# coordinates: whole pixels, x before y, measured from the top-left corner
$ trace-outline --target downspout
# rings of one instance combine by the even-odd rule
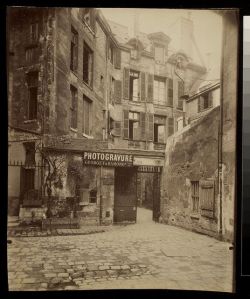
[[[221,55],[221,56],[220,77],[221,75],[220,96],[220,113],[219,126],[218,153],[218,173],[219,193],[219,238],[222,239],[222,199],[223,201],[222,194],[222,174],[223,168],[222,170],[223,160],[222,149],[223,129],[223,96],[224,76],[223,68],[224,66],[224,53],[225,33],[225,23],[223,18],[222,42]]]

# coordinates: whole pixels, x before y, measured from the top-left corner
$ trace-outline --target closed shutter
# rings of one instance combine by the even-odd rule
[[[206,217],[213,218],[214,216],[214,195],[215,191],[214,186],[214,180],[201,180],[200,183],[200,202],[201,214]]]
[[[201,95],[198,99],[198,112],[202,112],[200,111],[204,110],[204,99]]]
[[[112,130],[113,135],[117,136],[121,136],[121,121],[114,121],[113,126],[114,126],[113,131]]]
[[[183,96],[184,92],[184,83],[182,81],[178,81],[178,107],[179,109],[183,109],[183,99],[180,97]]]
[[[146,113],[142,112],[140,114],[140,120],[141,136],[141,140],[146,140]]]
[[[148,92],[147,101],[149,102],[153,102],[153,88],[154,78],[152,74],[148,74]]]
[[[174,119],[172,118],[168,118],[168,136],[169,136],[173,135],[174,131]]]
[[[124,67],[124,71],[123,84],[124,84],[123,93],[124,99],[127,100],[129,99],[129,69],[125,68]]]
[[[129,137],[129,112],[128,110],[124,110],[123,113],[123,135],[124,139],[128,139]]]
[[[168,81],[168,98],[167,100],[168,106],[173,107],[173,79],[169,78]]]
[[[122,87],[122,82],[119,80],[115,80],[114,83],[114,97],[115,103],[121,103],[121,99]]]
[[[213,95],[211,91],[208,96],[208,106],[209,108],[213,106]]]
[[[154,118],[152,113],[148,113],[147,116],[148,116],[147,118],[148,122],[147,127],[148,128],[147,133],[147,140],[149,141],[153,141],[154,133]]]
[[[144,72],[141,72],[141,101],[145,101],[146,95],[146,76]]]
[[[121,69],[121,50],[117,48],[115,51],[114,65],[116,69]]]

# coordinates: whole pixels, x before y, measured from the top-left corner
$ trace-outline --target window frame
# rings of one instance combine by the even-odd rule
[[[78,91],[76,87],[72,85],[70,85],[71,98],[70,107],[70,128],[76,130],[77,130],[77,121],[78,103]],[[74,124],[73,122],[74,119]]]
[[[73,28],[75,27],[71,26],[71,37],[70,58],[70,68],[73,72],[77,72],[78,68],[78,32]]]
[[[154,80],[153,97],[153,103],[157,105],[165,106],[167,105],[166,94],[166,77],[154,76]],[[164,88],[161,90],[165,91],[163,93],[163,97],[164,98],[160,99],[161,92],[160,94],[161,89],[160,87],[160,83],[162,83],[164,84]],[[157,90],[158,97],[156,100],[156,91]],[[156,81],[158,85],[157,89],[156,87]]]
[[[93,85],[93,73],[94,57],[94,53],[93,51],[86,41],[84,39],[83,44],[83,82],[92,89]],[[85,71],[85,67],[84,62],[85,64],[85,58],[86,52],[88,57],[86,63],[88,65],[87,68],[87,76]],[[91,60],[91,64],[89,67],[90,62],[90,58]],[[91,69],[88,68],[90,67]]]
[[[92,103],[93,103],[91,99],[89,98],[84,94],[83,95],[83,106],[82,123],[82,134],[85,136],[91,136],[92,132]],[[88,115],[87,121],[88,119],[88,124],[86,127],[85,121],[86,119],[85,114],[85,112],[87,116]],[[88,106],[88,110],[86,112],[85,106],[86,108],[86,103],[88,103],[87,106]],[[88,133],[86,130],[88,127]]]

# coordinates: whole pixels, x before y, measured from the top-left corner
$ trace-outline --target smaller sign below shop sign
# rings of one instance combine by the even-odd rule
[[[109,153],[97,152],[87,152],[87,151],[83,153],[83,164],[86,165],[104,166],[123,167],[133,166],[133,156],[128,154]]]
[[[154,173],[160,173],[161,171],[161,167],[155,166],[138,166],[137,171],[137,172],[141,172]]]

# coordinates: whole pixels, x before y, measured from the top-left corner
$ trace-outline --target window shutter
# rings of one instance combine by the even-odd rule
[[[141,140],[146,140],[146,113],[142,112],[140,114],[140,120],[141,136]]]
[[[145,83],[146,77],[144,72],[141,72],[141,101],[145,101],[146,93],[146,81]]]
[[[123,85],[124,83],[123,93],[124,99],[128,100],[129,98],[129,69],[125,68],[124,69],[124,76],[123,80],[124,78],[123,82],[124,80]]]
[[[121,101],[121,97],[122,87],[122,82],[119,80],[115,80],[114,83],[114,97],[115,103],[119,103],[120,105]]]
[[[178,81],[178,108],[183,109],[183,99],[181,99],[181,95],[182,97],[184,93],[184,83],[182,81]]]
[[[198,112],[202,112],[200,111],[204,110],[204,99],[201,95],[198,99]]]
[[[208,106],[209,108],[213,106],[213,97],[212,92],[209,92],[208,98],[209,96],[208,101]]]
[[[129,137],[129,112],[128,110],[124,110],[123,113],[123,135],[124,139],[128,139]]]
[[[147,101],[149,102],[153,102],[153,87],[154,79],[152,74],[148,74],[148,92]]]
[[[168,106],[173,107],[173,79],[169,78],[168,81],[168,101],[167,99]]]
[[[114,121],[113,135],[117,136],[121,136],[121,121]]]
[[[168,118],[168,137],[172,135],[173,135],[174,131],[174,119],[172,118]]]
[[[201,214],[206,217],[213,218],[214,216],[214,180],[201,180],[200,183],[200,200]]]
[[[115,54],[114,65],[116,69],[121,69],[121,50],[117,48],[115,51]]]
[[[148,118],[148,123],[147,138],[148,141],[153,141],[154,129],[154,118],[152,113],[148,113],[147,117],[148,116],[147,120]]]

